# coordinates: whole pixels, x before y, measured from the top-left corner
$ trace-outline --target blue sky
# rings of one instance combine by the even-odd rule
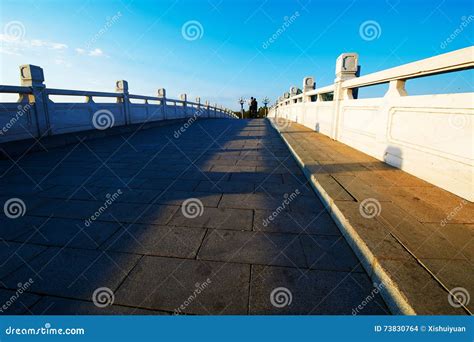
[[[304,76],[314,76],[319,87],[333,82],[336,57],[343,52],[358,52],[363,75],[372,72],[473,45],[474,31],[473,2],[466,0],[336,0],[332,1],[302,0],[262,0],[227,1],[223,0],[105,1],[14,1],[2,0],[0,7],[1,15],[0,84],[19,85],[18,65],[23,64],[36,64],[44,68],[47,87],[114,91],[114,80],[125,79],[129,81],[130,91],[136,94],[155,95],[158,88],[165,87],[169,95],[175,97],[184,92],[191,98],[197,97],[238,109],[237,99],[241,96],[261,98],[267,96],[273,100],[294,85],[301,86]],[[472,72],[458,76],[448,76],[443,82],[417,81],[416,87],[408,88],[414,93],[472,91]],[[375,22],[376,38],[361,35],[360,28],[366,21]],[[197,36],[183,34],[183,24],[190,22],[199,30]],[[445,41],[462,25],[463,21],[468,22],[449,44]],[[289,23],[283,32],[277,33],[285,22]],[[268,41],[275,34],[274,42]]]

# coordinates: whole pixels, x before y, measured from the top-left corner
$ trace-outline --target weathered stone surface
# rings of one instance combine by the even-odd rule
[[[312,271],[269,266],[253,266],[250,296],[250,314],[340,314],[351,315],[368,296],[371,296],[367,304],[357,311],[357,314],[387,314],[388,310],[380,296],[371,286],[370,280],[365,274],[357,273],[311,270]],[[287,293],[291,293],[291,303],[282,296],[280,297],[281,301],[278,301],[277,293],[284,293],[280,288],[285,288]],[[278,307],[272,304],[271,297],[274,290],[274,302],[280,304],[289,303],[289,305]]]
[[[290,234],[270,234],[255,232],[249,232],[218,230],[214,230],[207,235],[198,255],[198,259],[241,263],[285,266],[294,267],[307,267],[305,257],[298,236]]]
[[[223,229],[248,230],[252,230],[252,217],[253,215],[252,210],[244,209],[234,209],[212,208],[204,208],[202,215],[194,218],[189,218],[183,215],[182,210],[178,210],[174,215],[169,223],[170,225],[189,227],[199,227]]]
[[[4,241],[0,241],[0,279],[5,279],[6,277],[17,269],[23,266],[29,267],[33,259],[47,248],[36,245],[28,244],[24,244]],[[27,277],[18,280],[19,283],[23,283],[31,277]]]
[[[311,236],[300,236],[303,245],[309,268],[321,270],[330,270],[356,272],[365,272],[362,267],[359,261],[345,240],[342,236],[338,237],[313,235]]]
[[[193,314],[247,314],[248,286],[250,274],[250,266],[246,265],[226,263],[174,259],[154,257],[144,257],[134,269],[116,294],[116,304],[135,305],[144,308],[172,311],[180,310],[180,313]],[[200,293],[196,293],[197,289],[201,289]],[[203,289],[202,283],[207,284]]]
[[[30,309],[31,313],[35,315],[167,315],[168,313],[162,311],[150,310],[146,310],[135,308],[116,305],[101,307],[96,306],[93,302],[75,300],[53,297],[45,296]]]
[[[194,258],[205,234],[205,229],[175,227],[139,224],[126,226],[109,239],[107,243],[100,249],[107,251],[123,252],[140,254],[184,258]]]
[[[34,282],[28,290],[35,292],[72,298],[90,300],[95,289],[105,287],[115,290],[137,262],[140,257],[136,255],[87,250],[51,248],[8,276],[3,281],[9,289],[15,289],[18,283],[32,278]]]

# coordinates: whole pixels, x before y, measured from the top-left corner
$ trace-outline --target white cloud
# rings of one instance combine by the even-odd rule
[[[77,53],[82,55],[86,53],[86,50],[85,50],[81,48],[76,48],[75,50]]]
[[[30,40],[24,39],[20,39],[16,36],[5,34],[0,34],[0,41],[2,44],[3,51],[13,52],[23,51],[31,49],[45,48],[55,50],[65,50],[69,47],[66,44],[62,43],[53,42],[36,39]]]
[[[89,51],[88,55],[90,56],[97,57],[104,56],[104,54],[102,50],[98,48],[96,48],[94,49],[90,51]]]

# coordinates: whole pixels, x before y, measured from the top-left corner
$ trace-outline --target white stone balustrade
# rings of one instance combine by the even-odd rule
[[[425,180],[470,201],[474,201],[474,92],[462,93],[410,96],[405,89],[405,82],[410,79],[474,68],[474,47],[465,48],[389,69],[358,77],[358,56],[354,53],[341,54],[336,63],[336,78],[333,84],[322,88],[310,89],[315,80],[303,80],[303,94],[286,92],[269,111],[269,117],[284,118],[301,124]],[[383,97],[377,98],[357,99],[354,90],[363,87],[389,82],[388,90]]]
[[[14,86],[0,85],[0,93],[7,93],[20,94],[17,102],[0,103],[0,143],[48,136],[52,135],[96,129],[93,122],[93,115],[99,111],[110,113],[114,127],[162,120],[181,119],[194,116],[201,106],[200,100],[193,102],[187,100],[187,96],[183,94],[179,100],[167,98],[165,89],[158,89],[156,97],[130,94],[127,81],[123,80],[117,81],[115,92],[106,92],[84,91],[47,88],[44,82],[43,68],[33,65],[22,65],[20,68],[21,86]],[[238,118],[232,111],[219,107],[206,105],[205,110],[196,115],[203,118]],[[84,97],[85,101],[68,103],[54,102],[50,99],[51,95]],[[98,103],[93,100],[97,98],[115,98],[117,103]],[[132,103],[131,100],[143,101],[143,103]]]

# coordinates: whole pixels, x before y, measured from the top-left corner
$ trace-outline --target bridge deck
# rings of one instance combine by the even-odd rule
[[[5,203],[12,198],[21,199],[25,204],[25,215],[17,218],[1,217],[0,222],[0,287],[0,302],[5,302],[20,285],[28,288],[4,313],[64,314],[79,313],[167,314],[177,311],[188,314],[350,314],[368,297],[369,301],[356,311],[362,314],[383,314],[389,312],[364,270],[320,201],[309,187],[304,176],[278,134],[263,120],[199,120],[180,134],[178,124],[145,130],[130,134],[97,139],[1,162],[1,202]],[[114,292],[114,304],[100,309],[92,301],[94,290],[105,286]],[[283,286],[292,298],[289,305],[278,307],[285,295],[272,297]],[[190,198],[198,200],[196,208],[184,203]],[[16,216],[13,209],[8,215]]]

